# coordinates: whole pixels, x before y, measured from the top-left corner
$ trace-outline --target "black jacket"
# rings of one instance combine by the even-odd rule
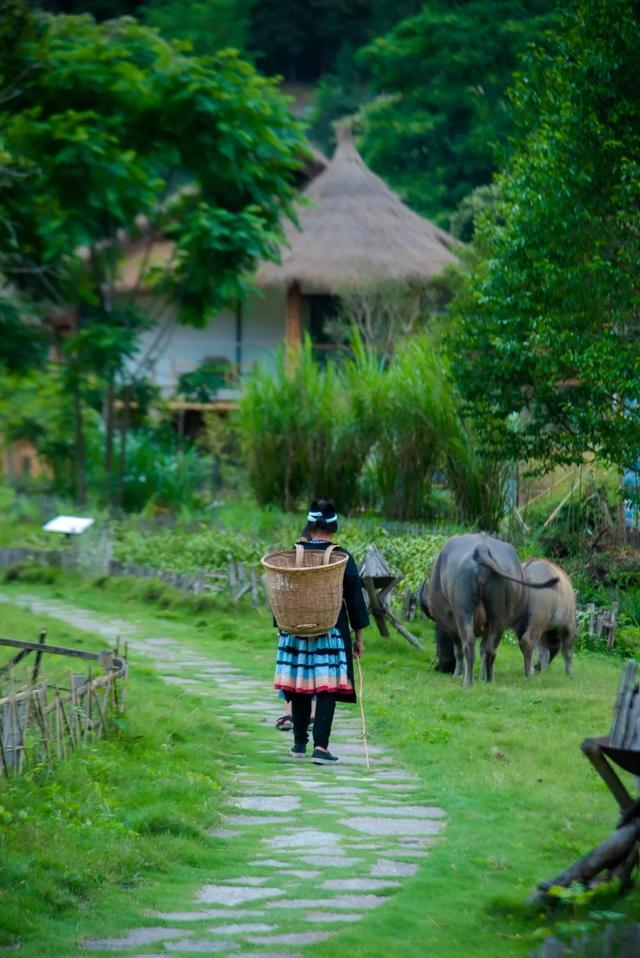
[[[349,552],[342,547],[336,545],[336,550],[348,556],[343,583],[343,602],[336,626],[340,633],[345,645],[349,678],[354,689],[353,693],[336,694],[336,701],[356,702],[352,644],[350,629],[357,630],[363,629],[369,625],[369,617],[363,593],[362,586],[355,561]],[[305,549],[325,550],[332,543],[323,540],[315,542],[308,542],[302,543]]]

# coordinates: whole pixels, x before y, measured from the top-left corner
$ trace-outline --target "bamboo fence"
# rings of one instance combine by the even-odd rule
[[[126,704],[127,652],[120,656],[119,641],[115,649],[94,653],[78,649],[46,645],[46,630],[41,630],[38,642],[28,642],[0,637],[0,647],[17,650],[11,659],[0,666],[0,777],[16,777],[26,769],[41,765],[49,767],[80,747],[89,738],[99,738],[113,731],[117,717],[124,713]],[[86,671],[80,672],[70,669],[59,674],[56,682],[47,681],[40,672],[44,656],[55,656],[58,663],[64,657],[83,663]],[[26,678],[18,667],[29,656],[33,656],[33,666]]]

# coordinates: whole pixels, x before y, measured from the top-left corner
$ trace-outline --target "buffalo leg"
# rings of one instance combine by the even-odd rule
[[[547,671],[551,659],[549,647],[543,642],[541,642],[539,648],[539,657],[540,667],[542,671]]]
[[[488,682],[493,681],[494,664],[498,646],[502,637],[502,632],[494,632],[490,631],[487,636],[485,646],[484,661],[483,678]]]
[[[455,662],[454,675],[458,676],[464,674],[465,668],[464,646],[457,634],[453,640]]]
[[[436,636],[436,641],[437,661],[436,670],[448,674],[454,674],[456,667],[456,660],[453,637],[437,624],[435,630]]]
[[[531,678],[534,674],[534,670],[532,662],[533,653],[537,643],[537,638],[532,635],[531,631],[527,629],[520,639],[520,645],[524,661],[524,673],[526,678]],[[542,664],[543,655],[541,647],[540,654],[541,668],[547,667]]]
[[[463,684],[465,688],[473,686],[473,681],[475,650],[475,637],[474,630],[473,621],[472,617],[469,621],[457,621],[458,632],[464,659],[464,679]],[[456,657],[458,662],[458,651],[456,647]]]
[[[574,640],[574,636],[568,629],[563,633],[561,648],[565,666],[565,674],[569,677],[572,673],[573,648]]]

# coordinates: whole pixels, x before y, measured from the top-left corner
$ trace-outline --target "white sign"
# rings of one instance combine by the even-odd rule
[[[42,530],[69,535],[82,533],[94,523],[94,518],[60,515],[45,524]]]

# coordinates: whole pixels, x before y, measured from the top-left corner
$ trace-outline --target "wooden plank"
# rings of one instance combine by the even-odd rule
[[[0,675],[8,672],[26,657],[31,654],[32,649],[27,649],[19,652],[4,664],[4,665],[0,667]]]
[[[369,608],[373,616],[379,631],[383,637],[389,637],[389,633],[385,618],[385,610],[379,600],[378,594],[371,577],[367,576],[362,578],[362,583],[369,602]]]
[[[424,647],[417,637],[412,634],[395,616],[388,607],[385,611],[386,616],[391,622],[394,627],[410,644],[423,651]]]
[[[31,685],[33,686],[36,684],[39,674],[42,656],[42,650],[38,650],[36,653],[34,665],[31,676]],[[41,629],[39,636],[38,644],[42,646],[46,643],[47,629]]]
[[[607,647],[610,652],[615,646],[618,619],[619,603],[617,602],[613,602],[608,618],[607,623],[608,632],[607,639]]]
[[[36,652],[56,654],[79,658],[92,661],[99,661],[102,653],[95,653],[82,650],[68,648],[59,646],[43,645],[40,642],[36,643],[4,638],[0,636],[0,646],[28,649]]]
[[[634,800],[627,790],[622,782],[603,754],[597,741],[592,737],[581,742],[581,748],[609,789],[616,800],[621,810],[625,811],[633,806]]]
[[[554,886],[568,887],[574,882],[587,884],[603,870],[614,868],[628,855],[640,836],[640,820],[635,818],[628,824],[619,828],[598,846],[551,880],[542,882],[538,886],[539,891],[543,893]]]
[[[621,747],[627,719],[627,712],[633,691],[638,666],[636,662],[630,660],[626,664],[622,677],[615,706],[614,715],[609,738],[609,744],[613,747]]]
[[[622,747],[626,749],[633,749],[636,738],[640,732],[640,691],[636,685],[627,714],[627,721],[624,734]]]

